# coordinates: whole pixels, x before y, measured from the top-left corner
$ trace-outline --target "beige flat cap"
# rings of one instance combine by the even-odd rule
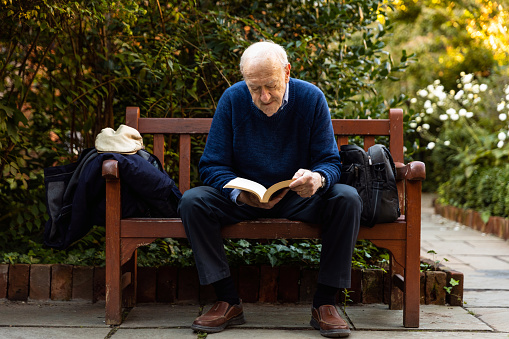
[[[143,141],[139,132],[135,129],[126,125],[121,124],[115,132],[112,128],[104,128],[97,136],[95,142],[95,147],[99,153],[112,153],[133,154],[143,148]]]

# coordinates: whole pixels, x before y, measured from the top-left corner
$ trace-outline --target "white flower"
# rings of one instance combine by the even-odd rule
[[[509,94],[509,86],[506,86],[505,91],[506,94]]]
[[[413,98],[409,101],[413,104],[417,103],[417,99],[415,98]]]
[[[445,92],[440,92],[436,93],[437,98],[441,101],[444,101],[446,99],[447,95]]]
[[[417,116],[415,119],[415,120],[417,123],[421,123],[422,119],[420,116]]]
[[[448,140],[444,141],[444,145],[447,146],[451,145],[450,144],[450,142],[451,141]]]
[[[509,102],[509,93],[506,97],[506,101],[507,99]]]
[[[416,128],[417,127],[417,123],[416,122],[413,122],[409,123],[409,126],[412,128]]]
[[[424,104],[424,108],[429,108],[433,105],[431,105],[431,101],[430,100],[426,100]]]
[[[418,91],[417,94],[422,97],[426,97],[428,96],[428,92],[424,89],[422,89]]]
[[[480,86],[480,90],[481,92],[485,92],[488,88],[489,87],[485,84],[481,84]]]
[[[440,84],[440,80],[438,79],[437,78],[434,82],[434,86],[435,84],[436,86]]]
[[[429,85],[428,84],[427,89],[429,92],[433,92],[435,88],[434,87],[433,85]]]
[[[480,89],[480,86],[477,84],[475,84],[472,89],[473,92],[475,93],[479,93]]]
[[[422,128],[426,130],[429,130],[430,129],[430,125],[426,123],[422,125]]]
[[[455,112],[457,111],[453,108],[450,108],[446,110],[446,113],[450,115],[457,113]]]
[[[465,83],[464,89],[468,91],[472,89],[472,84],[468,83],[466,85]]]
[[[473,117],[474,113],[472,112],[467,112],[466,115],[467,118],[469,118]]]
[[[498,135],[498,139],[502,141],[504,141],[506,138],[506,133],[502,132],[501,131]]]
[[[446,121],[448,119],[448,115],[446,114],[441,114],[439,117],[440,120],[442,121]]]
[[[460,109],[458,113],[459,113],[460,116],[466,116],[467,112],[466,109],[462,108],[463,109]]]
[[[473,99],[474,98],[474,94],[470,93],[467,95],[468,99]]]
[[[463,96],[464,92],[465,91],[462,90],[458,91],[454,97],[455,100],[458,100]]]
[[[507,115],[506,113],[502,113],[500,114],[499,115],[499,120],[504,121],[507,119]]]
[[[476,104],[481,101],[481,97],[476,97],[473,101],[474,104]]]
[[[427,108],[426,111],[427,114],[432,114],[433,112],[433,108],[431,107],[429,108]]]
[[[435,143],[433,142],[429,142],[427,146],[427,150],[428,149],[432,150],[435,146]]]
[[[467,74],[463,76],[461,80],[463,82],[461,83],[467,84],[471,82],[473,78],[473,74]]]
[[[504,141],[500,140],[497,144],[498,149],[499,148],[502,148],[504,145]]]
[[[451,114],[451,120],[456,121],[459,119],[459,115],[455,113],[453,114]]]
[[[505,107],[505,102],[504,101],[500,102],[497,106],[497,111],[500,111],[498,112],[502,111]]]

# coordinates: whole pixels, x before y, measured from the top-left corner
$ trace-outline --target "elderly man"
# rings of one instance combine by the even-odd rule
[[[319,275],[311,312],[311,325],[325,337],[344,337],[350,335],[349,327],[339,315],[335,306],[335,296],[338,290],[350,286],[351,259],[359,228],[362,201],[353,187],[338,184],[341,167],[338,149],[335,141],[328,105],[324,95],[315,85],[290,77],[291,66],[282,47],[269,41],[252,44],[241,56],[240,69],[244,80],[227,89],[218,103],[204,152],[199,165],[200,176],[205,185],[188,190],[182,198],[179,208],[188,238],[192,246],[201,285],[212,284],[218,300],[208,312],[198,317],[191,326],[193,330],[211,333],[222,331],[226,326],[244,324],[243,308],[232,279],[223,246],[221,226],[257,218],[284,218],[320,224],[322,228],[322,248]],[[224,188],[225,184],[237,177],[251,179],[267,187],[282,180],[294,179],[289,188],[281,191],[267,203],[262,203],[251,193],[235,189]]]

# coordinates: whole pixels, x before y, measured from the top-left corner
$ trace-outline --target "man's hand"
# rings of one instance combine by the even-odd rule
[[[314,195],[319,188],[320,188],[322,184],[321,179],[321,175],[317,172],[312,172],[306,169],[299,169],[293,177],[294,181],[289,185],[289,188],[294,191],[300,196],[304,198],[308,198]]]
[[[283,189],[276,195],[272,196],[269,202],[265,203],[260,202],[256,195],[247,191],[243,191],[239,194],[237,198],[237,202],[246,204],[253,207],[267,209],[271,209],[285,196],[289,189]]]

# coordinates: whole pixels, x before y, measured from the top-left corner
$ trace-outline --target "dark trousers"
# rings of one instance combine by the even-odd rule
[[[185,192],[179,204],[179,211],[185,228],[186,234],[191,244],[201,284],[206,285],[230,276],[230,271],[223,245],[221,226],[258,218],[284,218],[318,224],[322,225],[322,245],[318,283],[339,288],[350,288],[352,254],[357,238],[362,207],[362,202],[356,190],[350,186],[337,184],[321,195],[316,194],[310,198],[302,198],[290,190],[286,195],[273,209],[269,210],[254,208],[247,205],[239,206],[223,196],[219,191],[211,187],[202,186],[191,189]]]

